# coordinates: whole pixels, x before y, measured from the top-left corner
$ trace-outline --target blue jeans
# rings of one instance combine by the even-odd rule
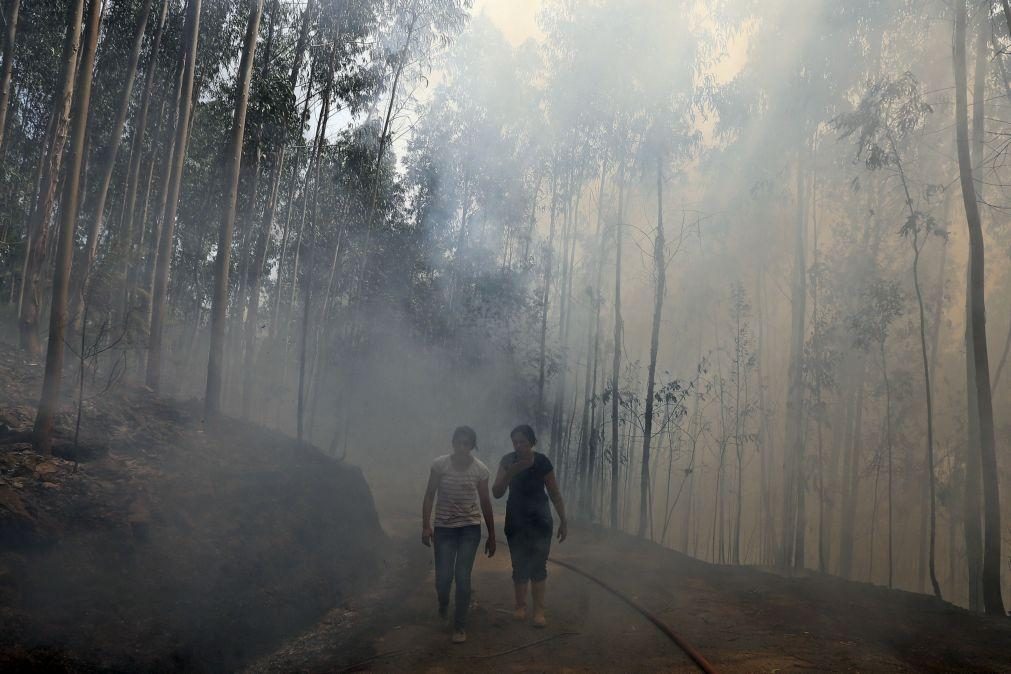
[[[481,528],[479,524],[460,527],[434,527],[435,582],[440,610],[447,609],[449,602],[450,588],[455,578],[456,586],[454,624],[455,629],[465,629],[470,600],[471,588],[471,572],[481,538]]]

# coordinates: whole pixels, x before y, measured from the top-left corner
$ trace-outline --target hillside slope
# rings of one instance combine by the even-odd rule
[[[174,403],[135,388],[107,395],[86,404],[81,445],[75,450],[70,440],[75,414],[70,404],[59,419],[59,438],[53,459],[35,455],[27,442],[42,368],[25,364],[20,354],[3,344],[0,356],[0,669],[222,670],[233,669],[318,620],[379,570],[386,544],[368,487],[359,470],[276,433],[230,419],[205,428],[197,403]]]

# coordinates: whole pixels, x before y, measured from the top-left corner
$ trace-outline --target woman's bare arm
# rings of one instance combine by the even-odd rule
[[[437,490],[440,479],[438,474],[433,470],[431,470],[423,501],[422,543],[426,546],[431,546],[432,530],[430,524],[435,495]]]
[[[496,540],[493,511],[489,492],[488,479],[480,480],[477,486],[480,505],[488,532],[485,550],[489,557],[493,556],[496,550]]]
[[[558,537],[559,542],[565,541],[567,534],[567,521],[564,502],[553,470],[545,476],[544,481],[550,498],[559,516]]]

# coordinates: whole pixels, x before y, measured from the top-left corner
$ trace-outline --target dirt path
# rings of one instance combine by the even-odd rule
[[[710,565],[629,537],[576,529],[568,542],[554,547],[553,554],[601,577],[655,613],[703,653],[722,672],[833,671],[1011,671],[1011,621],[978,616],[927,597],[823,577],[785,578],[753,569]],[[431,557],[415,538],[403,536],[397,542],[401,565],[381,590],[346,613],[339,630],[321,627],[311,640],[327,646],[306,659],[304,647],[290,646],[287,657],[260,662],[259,671],[492,672],[698,671],[685,655],[640,614],[581,576],[553,564],[549,569],[548,628],[541,630],[513,621],[508,550],[503,547],[493,559],[478,557],[473,576],[473,603],[467,644],[451,645],[449,625],[436,616]]]

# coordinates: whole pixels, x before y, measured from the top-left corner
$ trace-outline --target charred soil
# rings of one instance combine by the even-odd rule
[[[552,557],[572,563],[602,579],[655,615],[704,655],[719,672],[1011,672],[1011,620],[977,615],[926,595],[897,591],[820,575],[785,577],[755,568],[712,565],[633,537],[593,528],[574,527],[567,542],[553,545]],[[474,588],[467,643],[451,644],[449,625],[436,615],[430,550],[422,547],[415,534],[398,537],[398,571],[383,579],[384,590],[371,596],[362,609],[316,625],[311,631],[256,664],[256,671],[493,672],[690,672],[699,671],[676,645],[628,605],[571,570],[549,563],[548,628],[540,629],[513,620],[508,548],[502,545],[494,558],[479,557],[474,568]],[[327,644],[325,648],[306,649],[306,643]]]
[[[227,418],[205,426],[198,403],[178,403],[161,399],[142,389],[123,388],[86,403],[80,443],[72,443],[76,410],[70,402],[60,415],[54,457],[36,455],[28,442],[41,371],[8,346],[0,348],[0,670],[219,670],[239,668],[256,656],[273,651],[286,638],[312,626],[378,573],[388,543],[380,527],[369,488],[359,470],[276,432]]]

